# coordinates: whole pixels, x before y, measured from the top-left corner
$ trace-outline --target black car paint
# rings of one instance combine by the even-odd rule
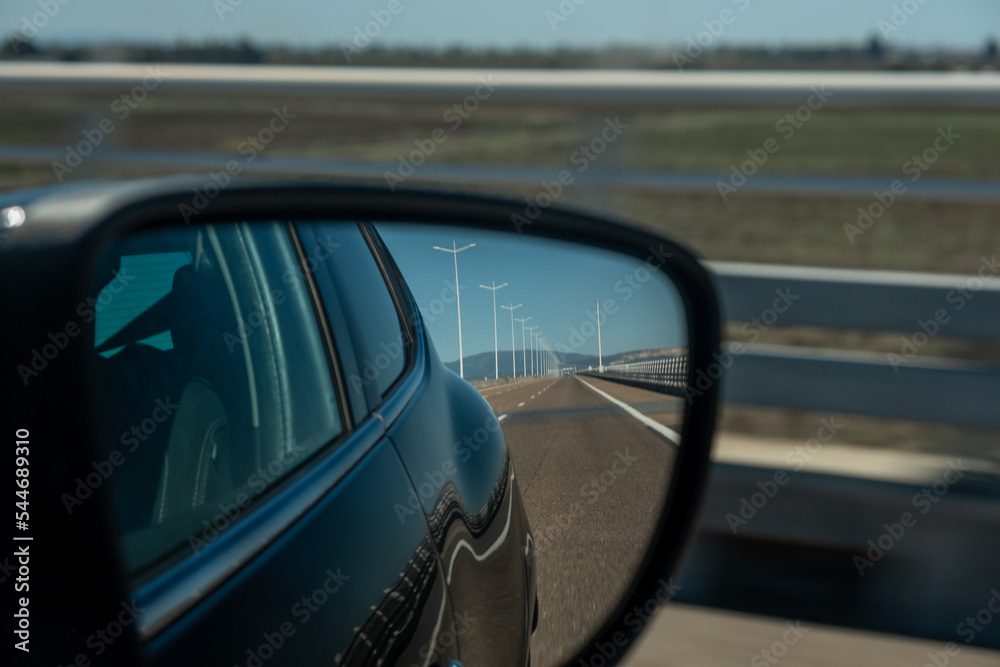
[[[491,430],[488,442],[474,445],[483,456],[458,458],[458,480],[437,485],[423,507],[424,516],[414,516],[411,498],[424,497],[419,474],[444,451],[454,457],[453,441],[463,429],[454,422],[471,413],[498,423],[480,394],[441,365],[414,309],[400,315],[410,322],[412,361],[405,372],[414,388],[385,435],[319,503],[221,587],[194,606],[148,644],[153,664],[174,664],[200,647],[212,645],[229,653],[216,657],[252,667],[273,652],[275,664],[302,664],[323,655],[351,664],[435,664],[477,653],[476,664],[517,665],[527,661],[530,615],[534,592],[533,573],[526,568],[527,521],[513,484],[512,468],[499,427]],[[500,544],[484,565],[451,557],[464,542],[478,555],[490,551],[493,540]],[[497,629],[513,625],[500,643],[488,642],[489,652],[478,653],[485,637],[497,637]],[[257,609],[252,622],[232,623],[245,609]],[[335,338],[341,359],[358,345],[344,350]],[[337,578],[336,591],[320,586]],[[413,306],[408,297],[399,299],[404,310]],[[495,570],[514,576],[484,577]],[[378,404],[373,419],[385,421]],[[357,446],[350,438],[339,447]],[[467,603],[456,611],[454,599]],[[401,284],[397,274],[388,283]],[[359,369],[365,360],[353,358]]]
[[[441,364],[436,358],[428,365],[423,389],[388,432],[411,476],[416,493],[396,499],[394,506],[404,522],[418,501],[428,525],[433,544],[440,558],[459,624],[462,659],[470,664],[523,664],[526,660],[535,596],[532,543],[516,477],[496,416],[476,391]]]
[[[420,646],[429,644],[435,628],[423,620],[423,607],[448,601],[437,562],[427,559],[427,527],[418,522],[401,525],[381,498],[383,489],[408,487],[407,477],[390,441],[383,437],[364,457],[314,508],[225,583],[199,601],[147,645],[152,664],[175,665],[193,661],[197,664],[234,664],[251,666],[267,658],[268,664],[311,664],[317,660],[333,662],[335,656],[350,652],[352,664],[375,664],[378,658],[390,657],[389,664],[416,662]],[[383,612],[388,632],[373,632],[367,622],[375,609],[394,598],[394,592],[415,566],[425,569],[405,600],[412,607],[399,614]],[[368,642],[362,651],[355,647],[356,630],[368,627]],[[451,618],[443,618],[446,630]]]

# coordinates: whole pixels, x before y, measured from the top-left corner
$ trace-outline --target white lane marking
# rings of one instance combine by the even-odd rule
[[[529,400],[534,399],[536,396],[537,395],[532,395]]]
[[[498,422],[502,422],[504,419],[508,417],[508,414],[505,413],[498,416]]]
[[[578,376],[575,378],[593,391],[607,400],[622,408],[629,414],[645,425],[659,433],[678,445],[680,444],[680,435],[675,431],[649,418],[625,403],[615,398],[587,382]]]
[[[522,403],[519,403],[517,407],[521,407],[525,405],[525,402],[520,402]]]

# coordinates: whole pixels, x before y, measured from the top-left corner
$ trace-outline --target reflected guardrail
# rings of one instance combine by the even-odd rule
[[[577,374],[589,376],[676,396],[684,396],[689,364],[688,355],[679,355],[641,361],[608,365],[600,369],[577,370]]]

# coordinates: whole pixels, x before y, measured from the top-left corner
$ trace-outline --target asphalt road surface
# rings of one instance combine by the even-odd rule
[[[677,430],[683,413],[682,400],[593,378],[545,377],[480,390],[500,419],[511,452],[535,541],[540,619],[533,641],[533,665],[563,665],[624,597],[662,511],[676,451]],[[624,402],[653,421],[644,421],[614,401]]]

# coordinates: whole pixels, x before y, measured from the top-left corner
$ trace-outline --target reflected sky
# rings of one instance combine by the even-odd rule
[[[686,347],[685,319],[680,297],[672,283],[660,271],[651,271],[644,261],[593,248],[519,235],[422,225],[380,224],[376,225],[411,289],[441,358],[448,363],[458,359],[457,310],[454,295],[454,261],[452,253],[433,250],[433,246],[452,248],[453,241],[459,248],[475,242],[476,246],[458,254],[464,357],[494,351],[493,294],[479,285],[508,285],[496,291],[497,334],[500,353],[511,354],[511,312],[500,307],[522,305],[514,311],[514,318],[532,318],[523,326],[537,326],[555,353],[598,356],[596,299],[601,303],[601,340],[604,360],[621,353],[643,350]],[[522,323],[514,321],[514,344],[519,356],[522,348]]]

